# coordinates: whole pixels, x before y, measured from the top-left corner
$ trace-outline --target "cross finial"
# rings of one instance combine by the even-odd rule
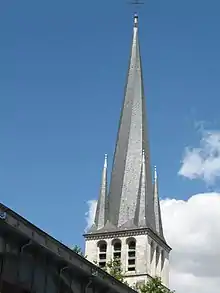
[[[139,6],[144,4],[144,2],[140,2],[140,0],[131,0],[129,3],[133,5],[135,7],[136,11],[137,11],[139,7]],[[134,15],[134,26],[137,27],[138,23],[138,16],[137,12],[135,12]]]
[[[132,0],[131,2],[130,0],[130,4],[137,6],[140,5],[144,4],[144,2],[140,2],[140,0]]]
[[[129,3],[133,5],[133,7],[134,5],[137,10],[139,8],[137,7],[141,7],[139,6],[144,4],[144,2],[142,2],[139,0],[131,0]]]

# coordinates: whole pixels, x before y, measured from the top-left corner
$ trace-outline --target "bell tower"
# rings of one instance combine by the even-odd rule
[[[171,249],[165,240],[163,233],[158,190],[158,176],[155,168],[154,177],[152,181],[152,171],[150,161],[150,154],[147,129],[146,106],[140,48],[138,33],[139,27],[138,15],[135,13],[133,21],[133,34],[130,58],[124,97],[119,124],[109,188],[107,193],[107,156],[105,156],[100,193],[94,223],[85,236],[85,253],[90,261],[95,261],[101,267],[105,267],[106,263],[116,257],[120,259],[122,265],[122,269],[126,276],[126,281],[131,285],[143,283],[147,281],[150,277],[159,276],[165,286],[169,287],[169,253]]]

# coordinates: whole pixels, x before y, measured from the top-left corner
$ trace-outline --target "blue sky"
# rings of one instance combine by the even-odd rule
[[[0,4],[0,144],[0,197],[1,201],[40,227],[68,245],[83,244],[82,234],[86,225],[85,216],[87,209],[87,201],[98,196],[104,153],[108,153],[111,164],[116,136],[131,43],[133,9],[123,0],[104,1],[44,0],[33,1],[25,0],[7,0]],[[216,0],[207,1],[199,0],[189,1],[155,0],[149,1],[140,10],[140,39],[144,73],[152,163],[157,165],[160,178],[160,194],[162,198],[171,197],[186,199],[193,194],[206,191],[206,185],[201,181],[192,181],[178,175],[184,150],[187,145],[197,145],[199,138],[195,125],[203,121],[209,129],[220,129],[219,111],[220,45],[219,33],[220,27],[219,9],[220,3]]]

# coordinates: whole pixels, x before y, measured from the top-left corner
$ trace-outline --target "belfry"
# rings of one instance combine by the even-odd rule
[[[132,46],[123,102],[119,124],[112,169],[109,190],[107,182],[107,155],[105,157],[100,190],[94,223],[85,236],[85,253],[90,261],[97,262],[100,267],[105,267],[106,263],[116,257],[120,259],[122,265],[122,269],[126,276],[126,280],[130,285],[141,284],[147,281],[150,277],[159,276],[165,286],[169,287],[169,253],[171,249],[164,238],[162,225],[159,196],[158,191],[158,181],[156,168],[154,172],[154,180],[152,180],[152,171],[150,161],[150,154],[147,130],[146,107],[140,48],[138,34],[138,15],[135,13],[134,18]]]

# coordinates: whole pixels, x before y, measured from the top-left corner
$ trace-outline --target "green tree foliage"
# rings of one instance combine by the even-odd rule
[[[141,293],[174,293],[174,291],[171,291],[163,285],[160,278],[158,277],[157,277],[150,279],[146,284],[139,286],[135,286],[134,290],[136,290]],[[116,259],[111,260],[106,264],[105,271],[106,271],[115,278],[123,283],[128,284],[125,280],[125,275],[122,270],[121,268],[121,264],[120,260],[116,258]]]
[[[144,285],[143,285],[136,289],[141,293],[174,293],[174,291],[170,291],[168,288],[164,287],[162,283],[160,278],[156,277],[150,280]]]
[[[84,257],[84,253],[83,253],[81,248],[77,245],[75,245],[72,250],[78,254]]]
[[[110,261],[106,263],[106,267],[103,269],[111,275],[116,279],[124,283],[125,283],[124,278],[125,277],[121,268],[121,263],[119,259],[115,258],[116,259],[110,260]]]

